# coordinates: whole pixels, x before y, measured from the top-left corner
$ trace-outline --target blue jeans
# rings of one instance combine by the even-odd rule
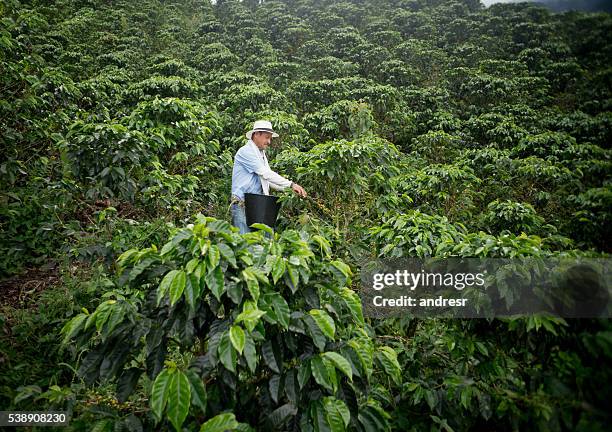
[[[241,234],[250,232],[250,229],[247,224],[246,217],[245,208],[241,206],[234,202],[231,206],[231,217],[233,225],[239,228]]]

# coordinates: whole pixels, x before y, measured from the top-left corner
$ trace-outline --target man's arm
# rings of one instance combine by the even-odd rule
[[[248,172],[252,172],[257,174],[270,183],[270,187],[277,190],[283,190],[289,187],[299,195],[305,197],[306,193],[303,188],[290,180],[280,175],[264,165],[263,161],[253,152],[248,148],[243,148],[236,154],[236,161],[242,164],[246,168]]]
[[[279,190],[281,191],[286,189],[287,187],[288,186],[283,186],[270,182],[270,188],[274,190]]]
[[[276,190],[283,190],[291,186],[292,182],[288,179],[282,176],[268,168],[264,167],[261,171],[256,173],[259,175],[270,183],[270,187]]]
[[[269,170],[272,174],[272,178],[266,178],[269,182],[271,188],[277,190],[283,190],[289,187],[297,194],[302,197],[306,197],[307,195],[305,190],[299,185],[281,176],[273,171]],[[282,183],[276,181],[279,179],[282,179]]]

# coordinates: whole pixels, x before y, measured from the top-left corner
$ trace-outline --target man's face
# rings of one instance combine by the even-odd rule
[[[267,132],[257,131],[252,134],[252,140],[260,150],[266,150],[271,143],[272,135],[272,133]]]

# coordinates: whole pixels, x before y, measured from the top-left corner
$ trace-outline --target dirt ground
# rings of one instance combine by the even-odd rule
[[[27,269],[18,275],[15,275],[5,280],[0,281],[0,306],[10,306],[16,308],[24,308],[29,306],[32,301],[33,303],[40,293],[58,282],[59,278],[58,269],[56,265],[50,264],[42,267]]]

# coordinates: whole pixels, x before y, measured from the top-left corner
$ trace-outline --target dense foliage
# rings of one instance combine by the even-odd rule
[[[497,4],[487,8],[475,0],[428,0],[126,1],[62,0],[55,2],[4,0],[0,4],[0,290],[0,408],[14,410],[70,410],[72,430],[359,430],[606,430],[610,421],[612,330],[609,320],[566,320],[540,316],[497,320],[373,319],[363,316],[359,294],[360,264],[378,257],[422,257],[609,256],[612,206],[612,16],[606,13],[554,12],[534,4]],[[269,118],[281,136],[269,157],[274,169],[303,185],[310,195],[305,201],[285,192],[278,232],[240,235],[228,223],[232,157],[254,119]]]

